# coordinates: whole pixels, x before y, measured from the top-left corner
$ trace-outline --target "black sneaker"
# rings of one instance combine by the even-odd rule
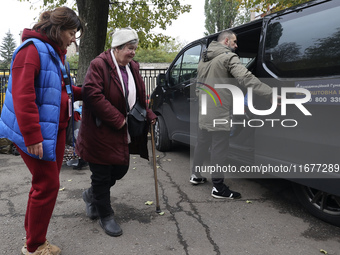
[[[12,154],[16,156],[20,155],[20,154],[17,150],[17,149],[13,144],[12,149]]]
[[[205,183],[207,180],[207,178],[202,177],[198,178],[195,174],[192,174],[190,178],[190,183],[195,184],[193,185],[201,184]]]
[[[214,198],[223,199],[237,199],[241,198],[241,194],[237,192],[231,190],[226,186],[222,189],[224,190],[218,191],[214,186],[211,193],[211,194]]]

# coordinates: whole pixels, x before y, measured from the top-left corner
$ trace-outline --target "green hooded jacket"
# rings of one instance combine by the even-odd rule
[[[249,87],[253,88],[253,92],[258,95],[270,100],[272,95],[272,88],[263,83],[250,72],[240,61],[238,55],[234,53],[225,45],[216,41],[210,43],[208,49],[203,54],[202,58],[198,65],[197,86],[199,88],[207,87],[203,83],[215,88],[215,84],[229,84],[245,88]],[[233,99],[230,90],[226,88],[216,88],[216,90],[221,99],[222,106],[214,94],[217,104],[217,106],[210,96],[207,96],[207,113],[204,115],[201,114],[202,100],[202,95],[207,93],[203,90],[198,89],[199,97],[199,104],[200,108],[199,113],[199,128],[211,131],[230,131],[230,119]],[[227,120],[228,124],[213,126],[213,119],[218,119]]]

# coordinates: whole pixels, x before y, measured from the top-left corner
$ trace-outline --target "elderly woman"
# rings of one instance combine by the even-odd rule
[[[83,192],[83,198],[85,202],[87,216],[92,219],[99,217],[99,224],[109,236],[118,236],[122,234],[122,228],[116,223],[110,200],[110,188],[127,173],[129,166],[129,154],[137,154],[148,160],[147,140],[148,124],[140,137],[130,137],[127,126],[127,114],[137,101],[147,109],[147,118],[148,123],[154,123],[156,116],[152,111],[147,108],[145,98],[145,85],[139,73],[139,64],[133,60],[138,43],[138,35],[134,29],[124,28],[116,31],[112,37],[112,48],[104,52],[92,61],[87,72],[83,86],[83,116],[76,146],[77,154],[83,159],[88,162],[92,173],[91,178],[91,187]]]

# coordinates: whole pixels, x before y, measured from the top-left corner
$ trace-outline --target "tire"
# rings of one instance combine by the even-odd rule
[[[299,201],[306,209],[309,213],[318,218],[333,225],[340,227],[340,197],[306,186],[297,183],[293,183],[293,188],[296,195]]]
[[[165,152],[170,150],[171,148],[172,143],[169,137],[166,125],[165,126],[165,122],[162,116],[158,116],[157,120],[154,126],[155,142],[155,146],[158,151]]]

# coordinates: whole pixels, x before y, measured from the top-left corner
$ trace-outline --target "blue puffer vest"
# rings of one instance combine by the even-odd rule
[[[16,55],[23,46],[27,45],[27,43],[33,43],[38,51],[41,65],[39,75],[35,81],[36,103],[38,107],[42,136],[43,136],[43,160],[52,161],[56,161],[56,147],[59,122],[62,84],[62,79],[60,65],[60,58],[52,46],[37,39],[31,39],[27,40],[15,50],[12,59],[11,69]],[[39,158],[35,155],[29,154],[25,145],[24,140],[19,128],[13,105],[12,90],[12,76],[10,75],[3,108],[0,120],[0,137],[4,137],[7,138],[13,142],[23,151],[34,158]]]

